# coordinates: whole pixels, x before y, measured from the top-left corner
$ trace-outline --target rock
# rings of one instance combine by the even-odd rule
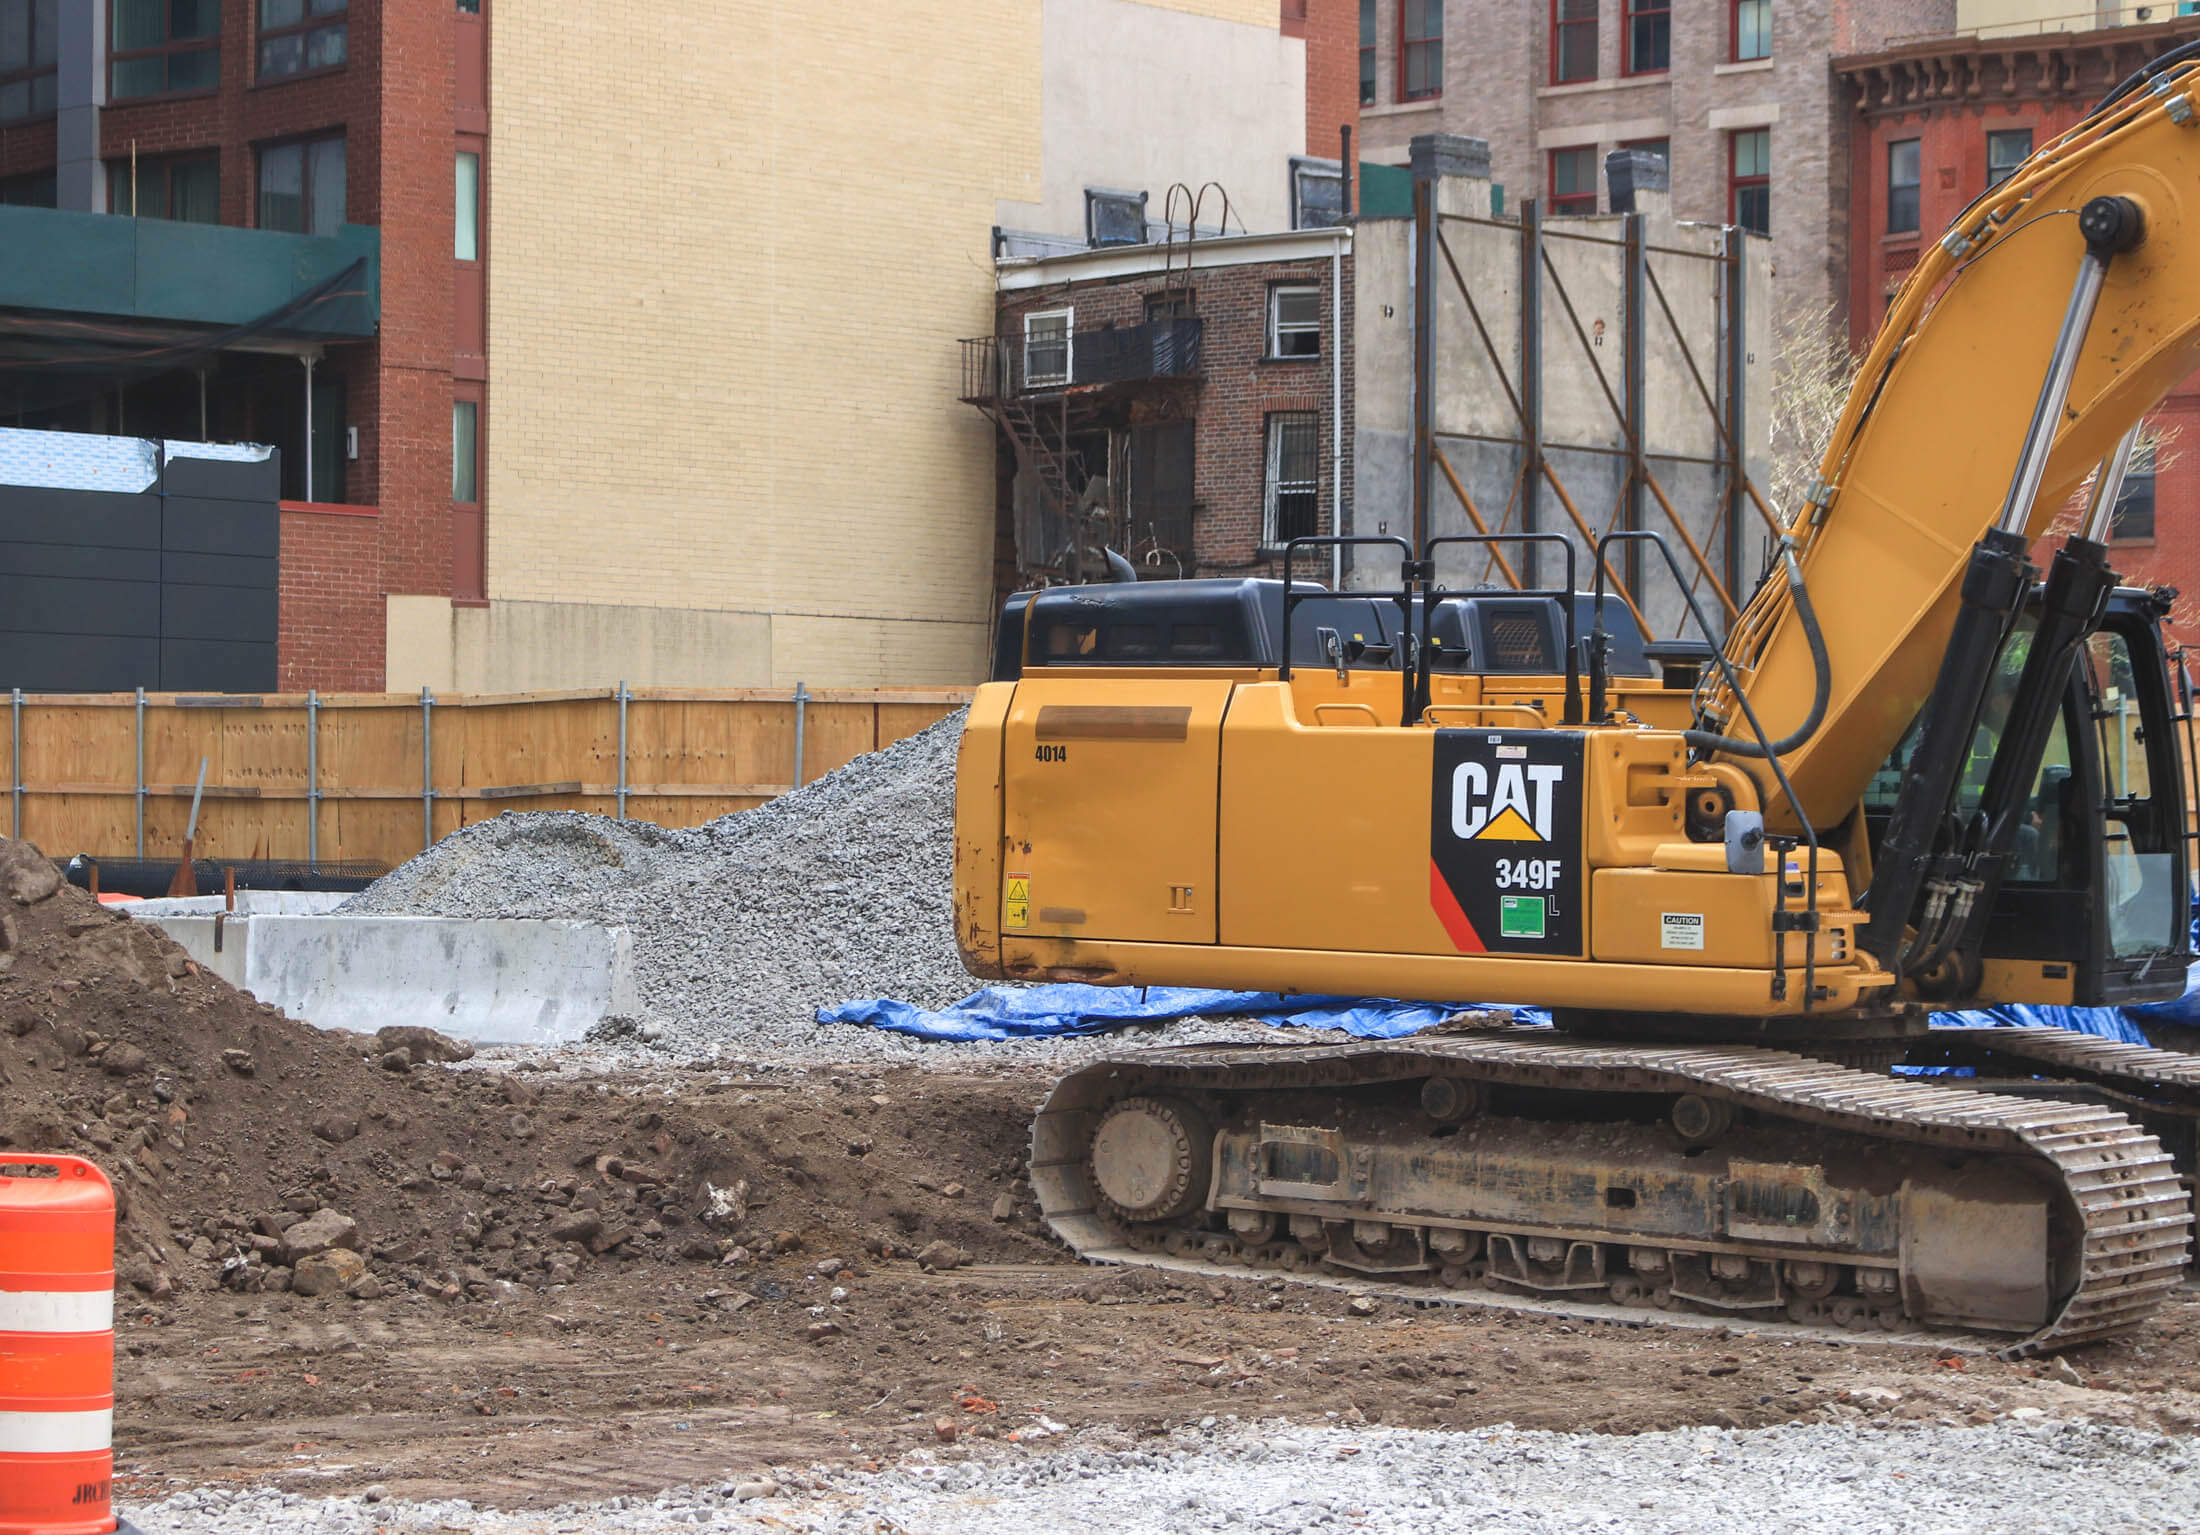
[[[592,1253],[600,1256],[611,1251],[631,1239],[635,1234],[632,1228],[622,1223],[601,1230],[585,1243]]]
[[[755,1480],[736,1483],[732,1489],[731,1496],[736,1501],[746,1501],[775,1496],[779,1490],[776,1483],[770,1480]]]
[[[966,1191],[965,1185],[959,1182],[950,1182],[942,1184],[937,1191],[944,1197],[953,1199],[962,1197]]]
[[[1890,1407],[1902,1401],[1902,1393],[1892,1388],[1871,1386],[1850,1388],[1845,1394],[1847,1400],[1869,1407]]]
[[[134,1044],[120,1042],[110,1045],[102,1055],[100,1062],[102,1070],[110,1076],[127,1077],[139,1074],[148,1069],[150,1062],[145,1052]]]
[[[410,1055],[405,1050],[392,1050],[378,1056],[378,1064],[383,1070],[395,1073],[404,1073],[410,1070],[412,1063]]]
[[[819,1260],[815,1267],[815,1272],[822,1277],[830,1278],[840,1273],[846,1265],[839,1259],[835,1257],[827,1257]]]
[[[995,1199],[991,1213],[994,1222],[1006,1222],[1012,1219],[1015,1211],[1015,1199],[1009,1194],[1004,1192]]]
[[[478,1166],[469,1164],[461,1168],[457,1180],[461,1188],[471,1191],[481,1190],[486,1184],[486,1176]]]
[[[930,1270],[947,1270],[967,1265],[972,1261],[969,1253],[943,1240],[935,1240],[917,1251],[916,1260],[921,1267]]]
[[[282,1232],[299,1223],[304,1218],[300,1212],[281,1210],[267,1213],[254,1218],[254,1230],[271,1239],[279,1238]]]
[[[853,1137],[847,1143],[847,1149],[850,1156],[861,1157],[867,1156],[873,1148],[874,1142],[869,1137]]]
[[[0,838],[0,887],[13,902],[24,907],[37,904],[56,894],[64,882],[58,869],[30,843],[16,839]]]
[[[816,1343],[840,1335],[842,1330],[838,1323],[828,1320],[821,1320],[809,1324],[806,1329],[806,1335],[811,1342]]]
[[[299,1259],[292,1272],[291,1291],[309,1297],[336,1293],[367,1277],[366,1261],[358,1252],[343,1248],[333,1248]]]
[[[476,1052],[471,1045],[451,1038],[435,1030],[420,1026],[388,1026],[375,1033],[375,1044],[384,1052],[404,1051],[411,1064],[460,1061],[471,1059]]]
[[[936,1439],[943,1444],[952,1444],[957,1439],[958,1429],[953,1420],[943,1417],[935,1419],[933,1427]]]
[[[687,1237],[678,1248],[681,1258],[700,1261],[711,1261],[720,1256],[716,1240],[706,1234],[698,1233]]]
[[[0,954],[12,953],[20,944],[19,931],[12,915],[4,910],[0,910]]]
[[[250,1052],[239,1048],[231,1048],[221,1051],[220,1058],[225,1067],[238,1075],[248,1077],[252,1076],[256,1069],[254,1059]]]
[[[513,1113],[509,1118],[506,1125],[507,1133],[515,1139],[524,1140],[531,1138],[535,1133],[535,1128],[529,1116],[523,1113]]]
[[[1351,1296],[1347,1304],[1347,1309],[1355,1316],[1372,1316],[1379,1310],[1379,1303],[1373,1298],[1364,1294]]]
[[[302,1259],[336,1249],[356,1250],[360,1244],[357,1221],[332,1209],[322,1209],[284,1230],[281,1234],[280,1259],[293,1265]]]
[[[570,1212],[551,1224],[547,1233],[552,1240],[588,1244],[602,1232],[604,1222],[595,1211],[582,1209]]]
[[[507,1103],[516,1107],[532,1107],[541,1101],[540,1090],[516,1077],[508,1075],[502,1079],[500,1086],[503,1098]]]
[[[346,1286],[346,1293],[353,1298],[364,1301],[381,1299],[385,1293],[385,1289],[381,1281],[371,1274],[363,1274]]]
[[[2050,1366],[2050,1372],[2055,1380],[2069,1386],[2082,1387],[2085,1382],[2066,1357],[2058,1355],[2053,1360]]]
[[[389,1495],[388,1490],[384,1484],[370,1484],[361,1494],[362,1500],[368,1503],[378,1503],[386,1500]]]
[[[345,1114],[328,1114],[316,1119],[310,1128],[316,1137],[332,1144],[342,1144],[356,1137],[360,1132],[359,1120]]]

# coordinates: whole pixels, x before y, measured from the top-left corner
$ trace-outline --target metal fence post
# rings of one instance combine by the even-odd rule
[[[23,834],[23,802],[25,790],[22,775],[22,718],[24,695],[21,688],[13,688],[11,692],[11,789],[12,809],[11,836],[19,840]]]
[[[1639,211],[1625,215],[1623,249],[1623,323],[1624,426],[1627,442],[1624,527],[1630,533],[1644,528],[1643,505],[1646,476],[1645,452],[1646,416],[1646,316],[1644,279],[1647,263],[1645,215]],[[1629,590],[1640,594],[1642,588],[1642,545],[1631,541],[1625,552]]]
[[[145,856],[147,792],[145,776],[145,731],[147,702],[145,690],[141,686],[135,692],[135,753],[136,757],[135,784],[136,854],[141,861]]]
[[[431,847],[435,840],[433,819],[435,794],[432,776],[432,720],[434,700],[430,687],[423,685],[420,697],[422,717],[422,777],[423,849]]]
[[[318,822],[320,795],[318,779],[317,728],[319,706],[317,690],[309,689],[307,704],[307,742],[308,866],[309,874],[318,868]]]
[[[798,681],[793,696],[795,717],[793,788],[800,788],[803,784],[806,713],[806,706],[809,699],[804,682]]]
[[[1727,591],[1738,594],[1743,590],[1743,553],[1741,538],[1748,472],[1744,443],[1746,420],[1746,391],[1744,385],[1748,357],[1746,331],[1745,235],[1739,227],[1729,225],[1725,231],[1722,269],[1726,284],[1721,315],[1722,329],[1720,366],[1725,387],[1726,477],[1725,497],[1726,527],[1725,567]]]
[[[623,680],[616,686],[618,747],[616,809],[617,818],[626,819],[628,794],[628,708],[631,694]]]

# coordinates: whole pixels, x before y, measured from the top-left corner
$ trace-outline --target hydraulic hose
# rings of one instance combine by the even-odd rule
[[[1694,728],[1683,732],[1684,741],[1701,753],[1720,752],[1756,760],[1783,756],[1807,742],[1821,725],[1830,701],[1831,666],[1829,653],[1791,544],[1782,550],[1788,589],[1811,651],[1814,679],[1812,702],[1804,721],[1787,736],[1766,746],[1753,739],[1733,737]]]

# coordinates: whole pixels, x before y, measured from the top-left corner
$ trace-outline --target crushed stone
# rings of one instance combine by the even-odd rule
[[[850,1000],[887,996],[927,1008],[945,1007],[980,985],[962,967],[952,930],[954,770],[964,713],[957,711],[924,730],[761,806],[683,830],[574,812],[511,812],[461,829],[344,903],[340,912],[491,918],[570,918],[622,926],[632,934],[641,1016],[609,1022],[571,1056],[598,1070],[628,1070],[672,1057],[840,1060],[1055,1057],[1143,1043],[1239,1042],[1273,1037],[1267,1025],[1197,1020],[1097,1039],[944,1046],[866,1027],[817,1025],[816,1010]]]
[[[835,1535],[892,1530],[908,1535],[997,1535],[1042,1530],[1070,1535],[1139,1535],[1212,1530],[1283,1533],[1328,1530],[1404,1535],[1465,1528],[1497,1535],[1571,1535],[1598,1530],[1696,1535],[1994,1535],[2131,1535],[2200,1529],[2200,1455],[2191,1439],[2071,1420],[2001,1421],[1980,1427],[1796,1425],[1745,1431],[1705,1428],[1626,1436],[1516,1431],[1510,1425],[1460,1432],[1208,1420],[1159,1440],[1131,1441],[1117,1430],[1072,1432],[1051,1448],[916,1453],[876,1472],[811,1467],[548,1510],[500,1512],[457,1500],[413,1503],[305,1496],[260,1488],[186,1491],[135,1513],[141,1526],[175,1535],[232,1535],[277,1527],[298,1535],[346,1535],[460,1528],[482,1535],[545,1535],[549,1532],[798,1531]]]

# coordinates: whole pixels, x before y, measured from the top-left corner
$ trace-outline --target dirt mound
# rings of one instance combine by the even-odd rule
[[[322,1031],[284,1016],[200,970],[163,935],[37,873],[47,866],[28,845],[0,839],[0,1149],[77,1152],[102,1165],[119,1190],[118,1283],[157,1297],[204,1286],[377,1297],[413,1289],[447,1300],[488,1299],[635,1264],[752,1262],[805,1240],[910,1255],[933,1240],[982,1253],[1001,1240],[983,1212],[959,1219],[957,1203],[867,1199],[872,1134],[804,1123],[748,1091],[706,1118],[649,1095],[450,1066],[428,1030],[385,1030],[380,1038]],[[1018,1124],[1002,1126],[1004,1175],[1013,1175]],[[906,1142],[883,1155],[918,1155]]]

